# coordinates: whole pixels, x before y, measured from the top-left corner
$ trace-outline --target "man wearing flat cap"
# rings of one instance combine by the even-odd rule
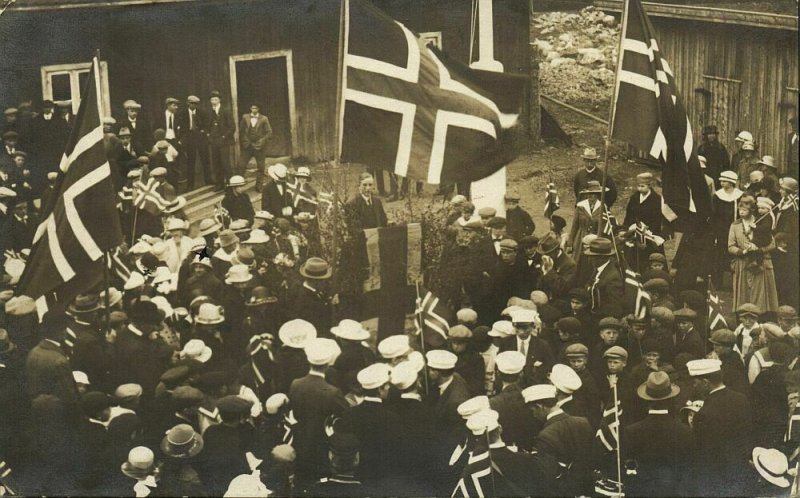
[[[205,110],[199,108],[200,100],[196,95],[189,95],[186,100],[186,107],[178,110],[177,116],[179,133],[178,137],[186,156],[187,170],[187,190],[191,190],[210,183],[214,180],[209,161],[209,150],[205,130],[208,117]],[[195,183],[195,169],[198,158],[203,177],[201,182]]]
[[[592,312],[599,317],[611,317],[620,318],[623,314],[624,288],[619,267],[615,258],[616,252],[612,241],[603,237],[598,237],[591,242],[588,249],[583,253],[588,257],[593,270],[587,288],[592,300]]]
[[[134,150],[140,153],[144,153],[152,148],[153,138],[153,129],[148,121],[140,115],[141,105],[134,100],[130,99],[124,102],[123,105],[126,115],[118,121],[119,128],[126,128],[130,130],[131,134],[131,140]]]
[[[703,127],[702,142],[698,147],[697,154],[706,158],[706,174],[714,179],[716,188],[719,188],[719,174],[730,169],[730,156],[726,148],[719,140],[719,133],[716,125],[708,125]]]
[[[209,100],[208,123],[206,129],[210,150],[210,158],[216,178],[217,190],[223,190],[232,173],[230,162],[230,148],[233,144],[236,127],[233,117],[229,108],[222,105],[220,92],[215,90],[210,93]]]

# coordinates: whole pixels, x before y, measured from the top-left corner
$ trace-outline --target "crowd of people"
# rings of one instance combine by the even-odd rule
[[[26,165],[26,156],[45,157],[35,126],[3,132],[5,150],[0,166],[0,227],[7,258],[0,293],[0,485],[5,492],[27,495],[224,496],[473,496],[476,485],[485,496],[574,496],[619,492],[618,460],[625,493],[631,496],[785,495],[794,481],[799,437],[795,411],[800,402],[797,178],[777,175],[779,164],[770,155],[751,162],[752,134],[740,132],[741,150],[730,160],[711,126],[703,130],[702,158],[715,208],[711,217],[683,227],[678,253],[670,263],[663,246],[676,230],[659,196],[657,175],[639,173],[620,223],[610,212],[622,187],[598,165],[598,153],[588,148],[573,183],[576,210],[570,224],[557,214],[539,231],[514,188],[506,194],[505,217],[492,208],[477,209],[464,194],[450,197],[442,214],[445,229],[440,272],[450,276],[435,293],[459,312],[437,343],[411,331],[372,331],[340,308],[332,262],[326,260],[317,215],[334,201],[312,188],[312,169],[271,165],[257,179],[261,199],[251,199],[242,171],[224,170],[225,195],[212,218],[188,220],[175,184],[176,158],[186,153],[169,121],[179,102],[168,98],[163,139],[137,144],[136,102],[126,102],[128,124],[106,123],[107,142],[154,152],[114,163],[124,244],[111,256],[110,281],[77,296],[65,310],[50,309],[39,322],[34,301],[14,291],[36,228],[36,212],[52,203],[55,178]],[[372,173],[363,173],[356,194],[340,207],[357,229],[389,225]],[[730,272],[733,292],[731,314],[715,316],[708,287],[726,288]],[[241,121],[253,128],[250,155],[263,165],[257,134],[267,129],[255,106]],[[151,200],[137,205],[133,200],[146,187]]]

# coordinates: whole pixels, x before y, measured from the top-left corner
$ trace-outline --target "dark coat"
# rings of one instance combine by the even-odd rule
[[[400,418],[385,403],[368,397],[362,403],[345,410],[335,428],[355,435],[360,441],[359,453],[360,457],[359,469],[356,474],[366,484],[377,483],[399,473],[397,463],[398,451],[401,447]]]
[[[261,114],[257,115],[255,127],[251,126],[251,114],[243,115],[239,125],[240,146],[244,149],[251,147],[256,150],[263,150],[267,142],[272,135],[272,128],[267,117]]]
[[[435,398],[434,409],[434,425],[437,429],[436,432],[442,435],[450,433],[456,428],[463,424],[463,420],[457,410],[457,406],[471,397],[468,385],[464,379],[458,373],[454,373],[452,381],[445,391]],[[435,397],[439,392],[435,386],[432,390]]]
[[[697,150],[697,154],[706,158],[706,174],[712,178],[717,185],[720,172],[730,170],[730,157],[728,152],[724,145],[717,141],[713,142],[708,142],[704,141],[699,146]]]
[[[724,388],[708,395],[703,406],[694,418],[695,453],[696,459],[694,466],[696,477],[694,490],[708,496],[733,496],[747,484],[747,468],[753,446],[751,439],[752,428],[750,404],[745,396],[730,389]]]
[[[116,354],[115,364],[116,368],[115,376],[117,384],[134,383],[138,384],[143,388],[143,397],[152,397],[161,375],[168,367],[174,350],[160,339],[151,340],[147,337],[141,336],[132,330],[129,326],[118,334],[115,344]]]
[[[282,210],[286,207],[292,207],[292,200],[285,183],[282,183],[283,193],[281,193],[276,183],[277,182],[268,182],[262,190],[261,209],[269,212],[276,217],[285,217]]]
[[[239,428],[218,424],[209,427],[203,434],[204,446],[197,463],[197,467],[202,481],[205,485],[210,495],[215,496],[220,496],[224,494],[231,480],[241,474],[250,474],[249,468],[245,454],[247,450],[241,444]]]
[[[754,434],[754,445],[769,448],[777,448],[781,447],[787,428],[787,422],[789,418],[789,413],[786,401],[787,386],[785,378],[788,371],[784,365],[776,364],[761,371],[752,384],[752,397],[753,419],[758,421]]]
[[[124,127],[129,129],[131,133],[131,142],[133,146],[133,149],[141,154],[146,154],[146,151],[151,150],[153,143],[153,129],[145,118],[143,118],[140,111],[137,117],[136,122],[136,127],[131,126],[131,123],[127,116],[119,120],[118,121],[118,129]]]
[[[507,443],[515,445],[522,450],[529,451],[533,448],[534,440],[542,425],[538,420],[534,418],[530,409],[526,407],[519,384],[512,384],[507,386],[498,394],[490,398],[490,407],[499,413],[499,422],[503,429],[503,438]]]
[[[675,354],[686,353],[690,354],[693,359],[700,359],[705,356],[705,352],[702,339],[697,330],[694,328],[684,335],[681,331],[675,331]]]
[[[588,420],[582,417],[576,417],[561,413],[549,418],[535,440],[535,446],[538,450],[551,455],[560,463],[571,467],[561,478],[565,484],[570,483],[570,495],[588,493],[592,482],[592,472],[594,468],[593,457],[596,453],[596,440]]]
[[[27,248],[31,248],[34,235],[37,227],[34,220],[29,216],[23,220],[20,219],[13,215],[10,219],[10,227],[11,249],[19,252]]]
[[[583,168],[575,174],[573,181],[573,189],[576,201],[577,202],[579,200],[580,196],[579,192],[587,187],[588,181],[592,180],[600,182],[602,185],[603,177],[603,171],[600,167],[596,167],[591,173],[587,172],[585,168]],[[606,179],[606,186],[609,190],[607,191],[604,200],[607,207],[611,209],[617,198],[617,187],[611,175],[609,174]]]
[[[231,191],[227,191],[222,201],[222,207],[228,211],[232,220],[241,219],[247,220],[252,224],[255,212],[249,196],[247,193],[235,194]]]
[[[291,313],[290,318],[297,318],[305,320],[313,324],[317,330],[318,336],[330,337],[330,330],[332,326],[332,308],[328,297],[318,291],[314,291],[300,283],[290,288],[287,294],[287,312]]]
[[[507,497],[532,496],[541,497],[562,495],[556,476],[558,472],[558,465],[552,457],[542,452],[531,454],[513,451],[504,445],[503,447],[490,449],[491,460],[494,465],[493,480],[488,476],[480,480],[486,496],[500,496]]]
[[[25,366],[25,374],[28,395],[33,398],[41,394],[50,394],[57,397],[66,404],[77,402],[78,396],[70,363],[60,346],[46,339],[35,346],[28,355]]]
[[[624,313],[624,285],[617,265],[614,261],[610,261],[602,271],[598,280],[597,275],[597,270],[595,270],[589,280],[588,290],[593,299],[593,313],[600,318],[607,317],[612,317],[621,318]]]
[[[635,460],[637,464],[637,474],[626,479],[626,492],[633,496],[687,496],[689,489],[691,462],[689,457],[693,450],[693,441],[691,429],[686,425],[679,422],[670,414],[649,414],[646,418],[623,429],[621,446],[623,453],[623,461]]]
[[[522,386],[526,387],[534,384],[547,382],[547,377],[555,361],[555,356],[549,344],[543,339],[539,337],[535,337],[531,335],[528,346],[526,361],[522,377]],[[519,351],[517,336],[511,336],[503,339],[500,345],[500,352],[507,351]]]
[[[750,386],[747,374],[747,370],[741,356],[736,351],[731,351],[719,356],[721,363],[721,368],[723,375],[723,383],[729,388],[749,397],[750,393]]]
[[[530,235],[534,232],[536,227],[534,222],[529,213],[518,206],[517,208],[506,211],[507,229],[507,235],[514,239],[518,240],[525,236]]]
[[[364,199],[360,194],[357,194],[347,202],[346,207],[350,212],[352,217],[360,222],[360,228],[364,229],[385,227],[388,223],[387,217],[384,208],[380,199],[375,196],[372,197],[372,205],[368,205]]]
[[[295,427],[293,444],[297,452],[297,468],[299,472],[315,479],[324,474],[327,467],[327,448],[325,432],[325,422],[330,415],[337,416],[343,412],[347,406],[347,402],[339,389],[326,382],[324,378],[313,374],[309,374],[304,377],[294,380],[288,393],[294,415],[298,422]]]
[[[298,349],[283,345],[277,351],[275,357],[275,368],[276,376],[275,383],[277,392],[287,393],[294,381],[307,375],[309,371],[309,365],[305,354],[302,349]]]
[[[94,387],[103,390],[112,390],[117,386],[112,386],[110,376],[114,363],[114,354],[113,345],[107,342],[98,328],[90,325],[77,322],[72,322],[68,328],[74,332],[75,338],[70,363],[73,370],[82,371],[86,373]]]
[[[420,400],[400,396],[391,402],[390,408],[397,414],[400,421],[399,432],[400,436],[400,447],[397,460],[399,470],[411,487],[407,488],[413,494],[421,496],[433,496],[434,482],[437,475],[434,467],[435,441],[434,428],[430,422],[433,418],[432,407]]]
[[[342,352],[337,358],[334,364],[336,375],[335,385],[340,388],[343,392],[348,392],[354,390],[358,390],[360,386],[356,378],[359,371],[375,362],[375,353],[368,347],[359,342],[350,340],[340,340],[339,342]]]
[[[544,291],[550,298],[564,298],[574,285],[577,266],[573,258],[563,251],[559,249],[557,255],[554,259],[554,266],[552,270],[540,278],[540,289]]]
[[[230,110],[222,104],[216,113],[213,108],[209,107],[206,114],[208,118],[206,129],[209,142],[212,147],[220,147],[234,144],[234,134],[236,130],[234,120]]]
[[[631,225],[642,221],[655,235],[662,235],[662,225],[664,218],[661,212],[661,196],[652,190],[644,202],[640,202],[640,196],[639,192],[634,192],[631,196],[628,202],[623,223],[623,228],[627,230]]]

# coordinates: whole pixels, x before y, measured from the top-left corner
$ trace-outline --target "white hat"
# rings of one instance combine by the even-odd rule
[[[499,427],[499,415],[497,411],[490,409],[484,409],[474,414],[467,419],[466,423],[467,429],[471,431],[473,435],[481,435],[487,432],[491,432]]]
[[[269,220],[273,220],[274,219],[274,215],[267,211],[261,210],[254,212],[254,218],[261,219]]]
[[[163,312],[167,317],[171,316],[174,312],[174,309],[164,296],[155,296],[149,300],[158,307],[157,308]]]
[[[253,229],[250,233],[248,238],[241,243],[245,244],[249,244],[266,243],[270,241],[270,238],[263,229]]]
[[[138,241],[131,247],[130,252],[135,255],[142,255],[150,252],[152,248],[150,244],[144,241]]]
[[[404,335],[393,335],[382,340],[378,345],[378,351],[381,356],[386,359],[392,359],[400,357],[406,354],[411,350],[408,336]]]
[[[494,322],[491,329],[487,334],[492,337],[497,337],[501,338],[508,337],[515,335],[513,324],[509,321],[502,320]]]
[[[745,141],[742,146],[742,150],[753,150],[755,149],[753,141]]]
[[[183,359],[195,360],[201,363],[206,363],[211,357],[213,353],[212,349],[205,344],[201,339],[193,339],[188,341],[180,352],[180,358]]]
[[[305,166],[302,166],[298,168],[296,173],[295,176],[300,177],[305,177],[307,178],[311,176],[311,173],[309,168]]]
[[[774,485],[785,488],[790,486],[790,482],[786,476],[788,472],[788,461],[786,455],[777,449],[768,449],[760,447],[755,447],[752,452],[752,460],[756,469],[763,478]]]
[[[165,266],[158,266],[153,274],[152,284],[157,284],[170,281],[172,280],[172,272],[170,272],[169,268]]]
[[[187,224],[184,220],[175,217],[171,217],[167,222],[166,231],[181,230],[188,230]]]
[[[776,169],[774,157],[769,155],[764,155],[762,159],[758,161],[758,164],[762,164],[774,169],[775,167]]]
[[[193,239],[192,240],[190,247],[190,251],[194,252],[195,251],[199,251],[208,246],[206,240],[202,237],[197,237]]]
[[[283,324],[279,330],[279,338],[284,345],[297,349],[302,349],[308,341],[317,337],[317,331],[311,323],[301,319],[293,319]]]
[[[281,407],[282,407],[290,401],[287,395],[283,393],[276,393],[271,396],[266,400],[265,405],[265,409],[268,414],[272,415],[277,414]]]
[[[280,163],[278,163],[269,167],[268,168],[268,175],[275,180],[282,180],[286,178],[287,172],[287,167]]]
[[[690,376],[700,376],[716,372],[721,371],[721,361],[716,359],[700,359],[696,360],[692,360],[686,363],[687,368]]]
[[[427,363],[430,368],[441,370],[447,370],[454,369],[458,359],[456,355],[448,351],[439,349],[437,350],[428,351],[426,354]]]
[[[184,196],[177,196],[172,203],[169,204],[163,209],[163,213],[168,214],[175,213],[179,211],[185,207],[188,201]]]
[[[416,365],[409,361],[404,361],[391,368],[390,381],[397,389],[404,390],[415,384],[418,379],[419,370]]]
[[[122,301],[123,296],[122,293],[114,287],[109,287],[108,291],[109,295],[108,300],[108,306],[112,307]],[[105,308],[106,304],[105,298],[106,291],[102,290],[99,295],[101,303]]]
[[[138,272],[133,271],[130,275],[128,279],[125,283],[123,289],[126,290],[131,290],[145,285],[145,281],[143,276]]]
[[[524,367],[526,362],[525,356],[521,353],[517,351],[505,351],[498,354],[495,360],[497,368],[501,373],[512,375],[520,373]]]
[[[458,321],[468,323],[475,322],[478,318],[477,312],[471,308],[463,308],[457,311],[456,316]]]
[[[168,255],[169,249],[167,245],[164,241],[159,240],[159,241],[152,245],[150,252],[157,258],[161,261],[166,261]]]
[[[271,492],[256,474],[241,474],[234,478],[230,483],[224,495],[224,498],[232,498],[247,497],[256,498],[267,497],[271,495]]]
[[[367,390],[376,389],[390,382],[390,373],[391,369],[386,363],[374,363],[359,371],[357,375],[357,381],[361,384],[362,388]]]
[[[539,323],[539,316],[537,312],[533,310],[525,309],[519,309],[512,312],[511,315],[512,323]]]
[[[208,302],[200,305],[196,316],[194,320],[195,324],[208,325],[215,325],[224,322],[225,318],[221,311],[221,306]]]
[[[571,367],[561,364],[555,364],[550,374],[550,380],[555,387],[560,391],[567,394],[571,394],[576,391],[582,386],[582,382],[578,374]]]
[[[730,171],[724,171],[722,172],[721,172],[719,177],[719,181],[725,181],[733,183],[734,185],[738,183],[738,176],[736,172]]]
[[[77,384],[81,384],[90,385],[90,382],[88,376],[85,372],[81,371],[72,371],[73,378],[75,383]]]
[[[132,169],[127,173],[126,177],[132,179],[141,177],[142,171],[139,169]],[[49,177],[49,172],[48,174],[48,179]]]
[[[129,108],[140,109],[142,105],[138,104],[135,100],[126,100],[123,104],[123,108],[127,109]]]
[[[550,399],[555,399],[557,392],[556,387],[550,384],[539,384],[527,387],[522,392],[523,399],[527,403]]]
[[[476,396],[465,401],[458,405],[457,411],[460,416],[466,420],[471,416],[481,411],[490,409],[490,405],[489,398],[484,395]]]
[[[233,175],[235,176],[231,176],[228,182],[229,187],[230,186],[241,186],[245,185],[245,180],[242,176],[238,175]]]
[[[501,312],[501,316],[504,316],[511,317],[512,313],[518,310],[522,309],[522,307],[518,305],[512,305],[507,307]]]
[[[775,205],[774,201],[771,199],[767,197],[758,197],[757,200],[757,207],[763,207],[767,209],[772,209]]]
[[[344,319],[340,321],[338,325],[331,328],[331,332],[337,337],[348,340],[361,341],[368,339],[370,335],[369,331],[365,329],[359,322],[349,319]]]
[[[338,356],[341,354],[341,350],[337,343],[333,339],[325,338],[315,338],[306,342],[304,349],[309,364],[320,366],[333,364]]]
[[[244,283],[248,282],[253,278],[251,274],[247,265],[239,264],[230,267],[226,275],[225,283],[230,285],[236,283]]]
[[[405,361],[409,362],[416,368],[418,372],[422,370],[425,366],[426,361],[424,356],[420,352],[416,351],[411,351],[408,355]]]
[[[753,142],[753,135],[748,131],[741,131],[739,133],[735,139],[735,141],[740,142]]]

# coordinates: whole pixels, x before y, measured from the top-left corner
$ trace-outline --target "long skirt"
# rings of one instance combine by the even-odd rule
[[[775,312],[779,306],[774,272],[771,257],[764,254],[764,260],[756,267],[752,267],[747,257],[736,257],[732,259],[733,285],[733,310],[745,303],[751,303],[759,307],[764,312]]]

